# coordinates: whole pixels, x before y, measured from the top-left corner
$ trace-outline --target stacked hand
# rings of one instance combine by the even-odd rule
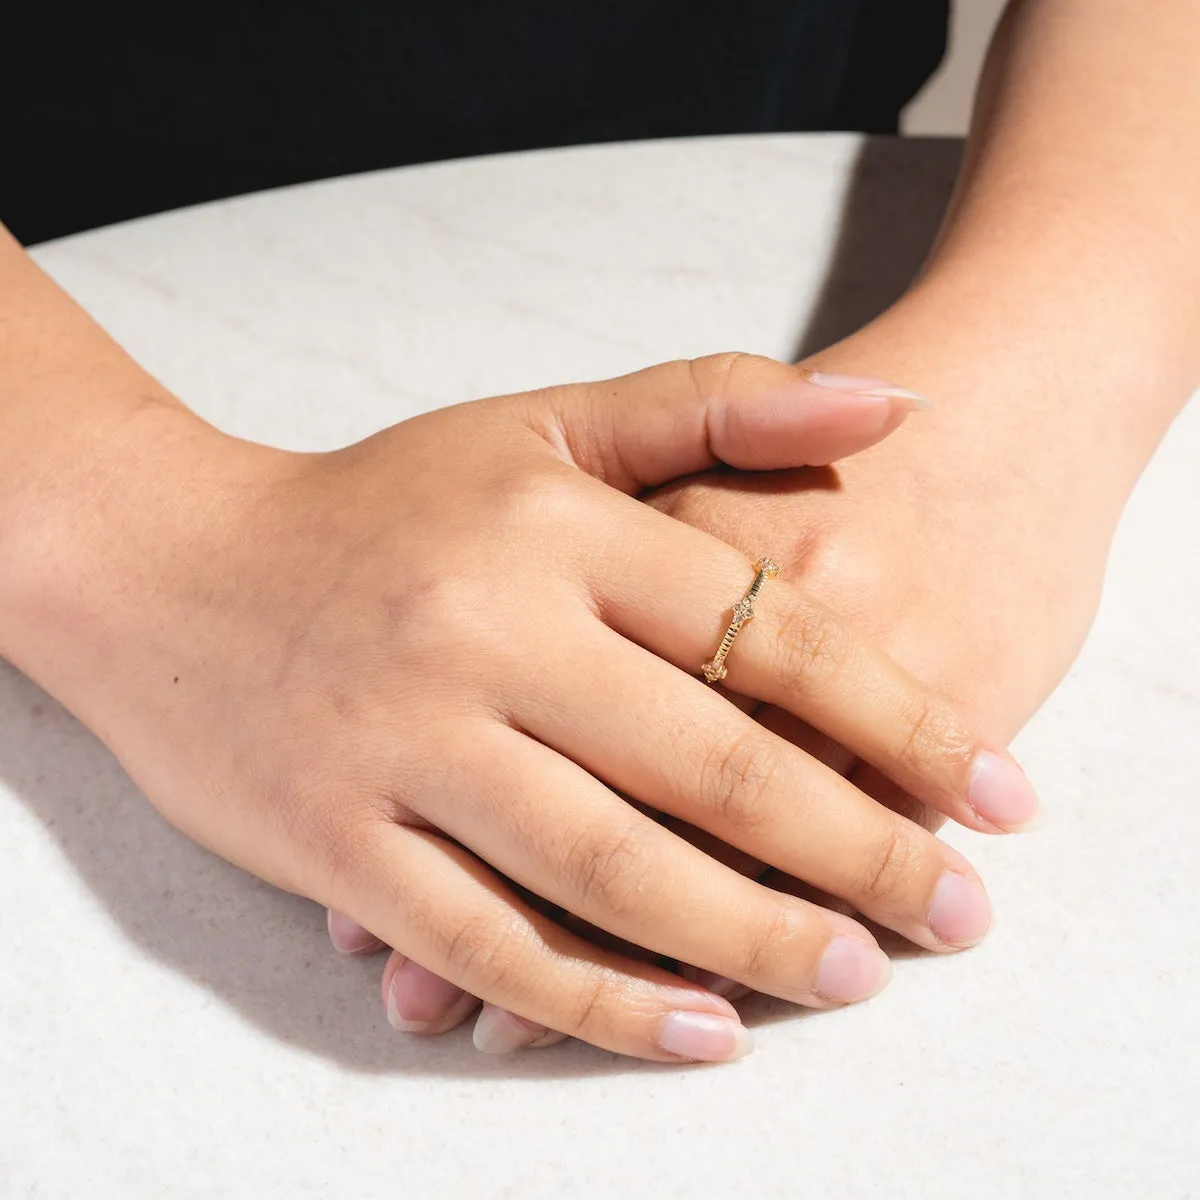
[[[875,449],[840,462],[836,471],[798,470],[767,473],[715,470],[650,491],[642,497],[653,507],[720,537],[750,555],[765,545],[781,557],[786,577],[870,635],[973,720],[998,745],[1008,741],[1064,674],[1084,638],[1098,594],[1108,532],[1102,511],[1089,526],[1067,503],[1055,504],[1028,480],[1052,476],[1037,459],[1055,454],[1055,447],[1023,446],[1025,470],[990,446],[976,449],[986,421],[957,419],[950,405],[942,405]],[[751,695],[732,698],[764,726],[848,776],[861,790],[932,830],[945,817],[886,766],[873,765],[818,720],[814,729],[793,706],[760,704]],[[396,1019],[394,991],[419,990],[429,999],[428,1020],[414,1028],[438,1033],[461,1021],[474,1007],[470,999],[411,964],[397,977],[401,956],[393,955],[384,973],[384,999]],[[558,1040],[544,1028],[486,1004],[476,1027],[476,1043],[485,1049],[504,1050]],[[819,366],[848,368],[863,361],[896,366],[887,330],[868,330],[852,342],[822,356]],[[760,860],[731,851],[700,831],[682,830],[688,837],[746,873],[782,890],[814,894],[781,871],[765,871]],[[1033,815],[1030,795],[1014,788],[994,793],[996,826],[1019,827]],[[371,934],[334,912],[329,929],[339,950],[366,953],[382,946]],[[927,355],[919,374],[937,394],[969,390],[959,372]],[[684,973],[727,995],[736,994],[732,981],[684,967]],[[917,723],[927,728],[939,715],[929,711]]]
[[[823,464],[884,437],[903,420],[911,401],[880,383],[814,379],[769,360],[730,356],[657,367],[625,379],[462,405],[403,423],[342,452],[294,455],[227,439],[178,409],[164,410],[155,482],[118,541],[95,536],[103,566],[70,626],[86,640],[76,653],[57,643],[40,658],[52,685],[111,746],[157,808],[193,837],[276,884],[319,900],[397,950],[386,977],[390,1017],[403,1028],[445,1028],[481,1000],[520,1030],[561,1031],[619,1052],[659,1059],[728,1059],[744,1052],[747,1037],[727,999],[685,978],[585,939],[544,914],[531,895],[655,954],[809,1006],[863,1000],[887,983],[888,961],[859,922],[743,876],[651,818],[665,813],[821,890],[932,950],[958,949],[983,937],[991,916],[970,865],[921,826],[877,803],[815,758],[765,728],[697,677],[753,575],[751,555],[634,499],[632,494],[722,462],[747,471]],[[1036,802],[1007,753],[804,588],[779,578],[768,583],[728,659],[728,687],[809,722],[928,805],[978,830],[1021,825]],[[169,529],[179,549],[166,559],[145,549]]]

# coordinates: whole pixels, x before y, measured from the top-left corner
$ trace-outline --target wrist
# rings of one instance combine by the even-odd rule
[[[1031,488],[1072,522],[1100,523],[1111,533],[1129,493],[1188,394],[1179,362],[1128,343],[1103,325],[1083,330],[1062,313],[1055,323],[1038,313],[1032,321],[1004,285],[983,290],[954,271],[928,274],[894,306],[855,334],[813,357],[809,365],[892,379],[932,399],[934,407],[872,453],[887,454],[892,443],[903,441],[906,454],[960,462],[998,486]]]
[[[62,460],[22,490],[16,512],[7,512],[0,567],[0,652],[103,736],[98,719],[105,706],[116,703],[115,693],[136,673],[139,642],[163,634],[174,591],[220,586],[223,546],[227,544],[234,498],[251,477],[244,464],[253,453],[273,453],[226,436],[166,395],[140,402],[93,440],[90,456],[72,455],[69,468]]]

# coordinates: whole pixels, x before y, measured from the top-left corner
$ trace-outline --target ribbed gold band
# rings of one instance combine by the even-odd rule
[[[744,597],[733,606],[731,621],[712,660],[704,664],[701,669],[707,682],[712,683],[725,679],[727,673],[725,660],[740,630],[754,616],[754,603],[766,580],[779,574],[779,566],[771,558],[762,558],[755,563],[755,577]]]

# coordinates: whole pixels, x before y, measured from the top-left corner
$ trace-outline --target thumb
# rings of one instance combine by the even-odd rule
[[[666,363],[614,380],[553,390],[549,395],[554,423],[552,442],[568,452],[574,464],[612,485],[630,493],[723,463],[741,469],[758,471],[824,465],[875,444],[897,428],[912,409],[929,407],[928,402],[911,392],[882,380],[814,372],[765,357],[734,353]]]

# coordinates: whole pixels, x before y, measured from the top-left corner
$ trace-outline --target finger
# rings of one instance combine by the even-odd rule
[[[327,931],[334,948],[340,953],[350,955],[365,955],[377,952],[385,948],[383,943],[371,933],[343,914],[330,909],[327,913]]]
[[[444,977],[393,951],[385,967],[381,982],[382,998],[389,1023],[398,1030],[421,1035],[435,1035],[447,1032],[461,1024],[480,1006],[480,1000]]]
[[[473,1032],[473,1043],[479,1051],[490,1054],[505,1054],[520,1049],[532,1049],[543,1048],[564,1041],[567,1035],[526,1020],[498,1006],[485,1004],[477,1017]]]
[[[854,755],[794,715],[774,706],[745,703],[745,698],[732,693],[731,698],[763,727],[854,782],[852,770],[857,761]],[[775,868],[771,868],[745,855],[745,863],[738,867],[746,874],[746,864],[757,863],[753,876],[766,886],[853,918],[856,914],[854,905]],[[685,968],[680,973],[702,986],[732,1001],[742,998],[749,990],[694,968]],[[921,811],[927,814],[933,811],[920,804]],[[704,835],[713,841],[725,845],[711,835]],[[905,817],[911,815],[901,810],[895,810]],[[938,813],[938,821],[945,819]]]
[[[465,743],[455,763],[443,765],[445,791],[455,799],[441,811],[434,800],[424,816],[517,882],[597,927],[661,955],[698,966],[800,1004],[821,1007],[867,999],[886,985],[890,966],[870,935],[856,923],[771,891],[716,862],[641,813],[562,755],[510,728],[489,721]],[[729,707],[698,688],[703,697]]]
[[[907,672],[828,607],[780,577],[762,579],[751,615],[741,626],[724,663],[728,688],[786,709],[872,765],[913,796],[972,829],[991,833],[1019,831],[1034,822],[1039,804],[1031,784],[1005,748],[985,742],[948,701]],[[600,519],[613,522],[600,542],[623,549],[589,561],[589,580],[603,618],[617,630],[693,675],[713,656],[735,608],[757,576],[753,565],[726,544],[624,497],[611,495]]]
[[[944,823],[946,816],[914,798],[901,787],[868,764],[859,762],[846,776],[857,788],[891,810],[921,825],[935,834]],[[1025,825],[1026,829],[1034,828],[1040,820],[1040,812],[1031,825]]]
[[[382,978],[384,1005],[393,1026],[414,1034],[433,1035],[450,1031],[470,1016],[480,1002],[436,975],[394,953],[390,956]],[[485,1005],[475,1023],[473,1038],[476,1048],[486,1053],[501,1054],[522,1048],[543,1048],[565,1040],[566,1035],[550,1030],[493,1005]],[[359,955],[385,950],[384,943],[345,915],[327,909],[327,920],[331,941],[340,953]],[[649,959],[648,952],[569,917],[564,924],[597,945],[606,945],[624,954]],[[714,976],[719,986],[708,989],[727,996],[730,982]],[[398,979],[396,973],[404,965],[406,973]],[[686,977],[705,986],[694,974]]]
[[[755,858],[729,845],[705,831],[663,814],[653,814],[662,825],[700,850],[709,857],[735,870],[745,877],[765,884],[771,870]],[[669,967],[673,960],[617,937],[580,918],[560,911],[559,919],[563,926],[585,938],[590,942],[616,950],[625,955],[645,961],[658,960]],[[674,966],[681,976],[716,994],[733,1001],[750,994],[753,989],[723,976],[688,963],[678,962]],[[814,889],[814,896],[801,897],[829,907]],[[774,889],[799,896],[799,892],[785,886]]]
[[[334,904],[366,928],[376,929],[397,951],[396,964],[386,976],[389,1019],[406,1029],[422,1010],[431,978],[462,990],[464,1008],[474,996],[540,1025],[615,1052],[658,1061],[728,1061],[747,1054],[753,1043],[728,1002],[656,967],[626,960],[589,944],[520,901],[491,870],[464,849],[431,832],[386,823],[368,837],[359,836],[338,876],[342,881]],[[420,977],[411,963],[425,968]]]
[[[525,697],[511,715],[523,729],[615,787],[825,891],[837,895],[874,920],[933,950],[959,949],[983,939],[990,925],[990,907],[977,876],[957,853],[917,825],[876,803],[837,773],[768,731],[710,689],[611,631],[595,626],[577,635],[579,661],[588,662],[589,685],[595,695],[622,695],[620,706],[583,703],[571,678],[554,669],[532,677]],[[665,948],[686,961],[770,991],[736,969]],[[720,893],[710,885],[709,893],[731,912],[739,901],[732,888]],[[647,936],[619,931],[643,945]],[[578,812],[578,820],[593,820],[591,809]],[[679,893],[678,904],[696,903]],[[729,926],[730,916],[713,922]]]
[[[869,765],[859,762],[853,755],[793,715],[774,706],[763,705],[752,714],[762,726],[812,755],[839,772],[863,792],[901,816],[935,833],[945,821],[945,816],[913,798]],[[800,897],[848,916],[854,916],[856,911],[853,905],[818,889],[782,871],[771,868],[759,876],[760,882],[776,890]],[[686,975],[701,985],[731,999],[737,997],[706,978],[703,973]]]
[[[815,374],[803,368],[760,356],[733,353],[662,364],[621,378],[507,399],[556,449],[582,470],[625,492],[634,492],[723,463],[751,471],[827,464],[879,442],[901,424],[909,412],[926,404],[919,396],[884,381]]]

